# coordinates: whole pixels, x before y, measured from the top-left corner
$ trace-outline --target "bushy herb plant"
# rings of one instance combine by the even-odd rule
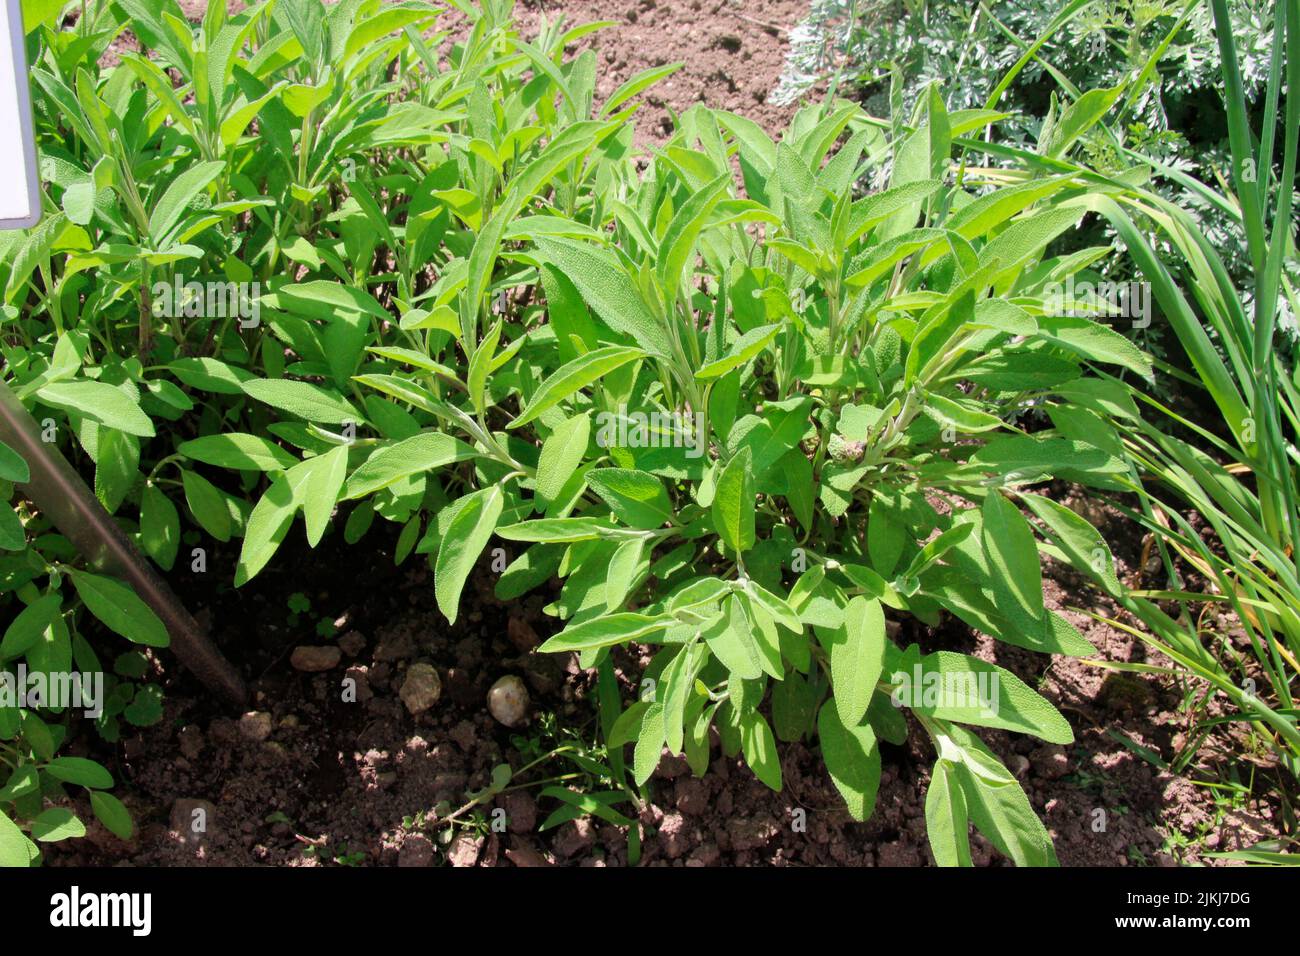
[[[594,74],[594,54],[564,63],[564,48],[595,28],[546,23],[531,44],[514,32],[509,2],[468,5],[301,0],[257,4],[232,17],[216,2],[196,26],[173,1],[79,4],[75,26],[60,28],[64,4],[46,5],[26,24],[45,212],[37,228],[0,238],[4,379],[41,423],[44,436],[91,478],[99,501],[134,533],[140,546],[165,572],[183,564],[198,572],[229,542],[240,551],[235,583],[247,581],[268,562],[301,512],[312,545],[327,531],[348,473],[378,447],[419,433],[422,424],[407,408],[360,384],[356,377],[387,371],[414,353],[430,368],[428,342],[452,342],[461,324],[454,311],[480,225],[503,196],[511,209],[495,219],[496,243],[510,242],[532,195],[591,149],[626,150],[632,136],[618,108],[672,66],[636,78],[603,105],[608,115],[576,125],[574,108],[555,109],[553,90]],[[122,584],[90,570],[42,514],[21,502],[0,512],[0,604],[7,618],[0,663],[53,672],[102,670],[92,644],[117,661],[99,729],[113,741],[119,717],[146,725],[162,715],[157,686],[137,683],[148,671],[144,656],[102,645],[90,618],[138,645],[163,646],[167,638],[156,618]],[[7,863],[36,859],[32,842],[78,835],[81,825],[65,808],[41,809],[63,781],[93,787],[93,808],[116,833],[131,829],[103,769],[56,755],[71,726],[66,714],[7,704],[0,712],[0,744],[8,771],[0,781],[0,847]],[[346,526],[348,540],[359,538],[376,514],[407,524],[423,500],[424,477],[412,474],[400,483],[370,487]],[[0,448],[0,492],[28,478],[28,462]],[[548,173],[507,188],[545,148]],[[451,45],[440,26],[456,15],[469,27],[465,41]],[[126,31],[143,47],[115,61],[109,46]],[[575,208],[590,184],[573,184],[569,202]]]
[[[510,260],[542,284],[546,309],[510,309],[498,320],[481,311],[460,332],[466,361],[455,386],[435,395],[427,372],[360,380],[450,425],[380,448],[347,479],[353,495],[428,466],[409,451],[439,445],[438,465],[462,460],[421,546],[433,553],[438,604],[452,621],[469,573],[495,536],[521,549],[496,587],[508,599],[559,576],[563,583],[548,610],[566,623],[542,650],[578,652],[584,666],[598,668],[603,725],[611,751],[632,743],[631,779],[645,785],[666,748],[705,772],[711,729],[772,788],[782,786],[776,739],[817,738],[831,776],[857,819],[870,816],[879,779],[879,740],[903,741],[912,715],[938,754],[926,807],[935,857],[942,863],[969,862],[968,822],[1019,864],[1054,863],[1051,841],[1016,780],[967,725],[1003,728],[1068,743],[1072,731],[1053,707],[1007,670],[973,657],[891,638],[887,619],[935,624],[948,612],[1007,643],[1047,653],[1090,654],[1093,648],[1043,601],[1039,550],[1113,574],[1112,557],[1098,533],[1074,513],[1030,489],[1052,477],[1111,488],[1128,467],[1089,434],[1090,419],[1073,417],[1030,431],[1015,420],[1047,395],[1067,395],[1085,409],[1105,404],[1114,387],[1083,373],[1094,362],[1149,375],[1148,360],[1120,334],[1087,318],[1056,314],[1045,303],[1044,287],[1078,268],[1081,260],[1045,258],[1043,249],[1084,217],[1090,187],[1068,174],[985,188],[953,183],[952,140],[997,118],[986,111],[946,112],[937,92],[887,136],[851,104],[803,109],[779,144],[742,117],[694,107],[642,176],[624,166],[576,217],[558,202],[523,226]],[[636,642],[658,648],[631,704],[621,702],[610,649]],[[889,161],[895,170],[888,190],[857,198],[853,185],[871,166]]]
[[[395,560],[428,559],[439,609],[454,624],[467,582],[499,547],[512,558],[494,586],[503,601],[546,588],[557,627],[543,650],[573,652],[596,673],[605,764],[590,770],[603,790],[561,796],[560,820],[585,812],[636,829],[616,805],[639,800],[665,748],[705,773],[712,733],[773,789],[783,783],[777,741],[814,740],[852,815],[869,817],[880,778],[880,745],[923,731],[936,753],[925,809],[936,862],[970,863],[970,824],[1017,864],[1055,863],[1051,840],[1016,779],[970,727],[992,727],[1068,743],[1071,727],[1049,703],[1003,667],[916,639],[948,613],[1004,643],[1044,653],[1087,655],[1094,649],[1043,598],[1041,555],[1064,560],[1120,595],[1109,547],[1084,519],[1039,492],[1052,477],[1103,491],[1127,488],[1134,469],[1111,421],[1129,400],[1123,383],[1094,371],[1146,379],[1152,365],[1122,334],[1059,301],[1059,284],[1108,254],[1105,247],[1053,255],[1084,218],[1133,190],[1068,160],[1119,93],[1084,93],[1057,111],[1032,147],[969,139],[1008,118],[985,108],[949,110],[935,86],[884,122],[837,98],[800,111],[778,143],[745,117],[694,107],[640,169],[629,119],[639,93],[675,68],[649,70],[598,102],[595,54],[565,55],[591,29],[546,22],[531,43],[514,30],[507,0],[461,7],[469,32],[450,43],[437,5],[281,0],[230,17],[215,3],[197,29],[171,4],[88,4],[73,31],[40,24],[31,40],[47,214],[40,227],[2,247],[6,378],[162,569],[230,542],[241,586],[269,565],[299,518],[311,546],[333,531],[355,544],[377,518],[400,525]],[[29,617],[63,593],[133,641],[151,643],[145,617],[118,630],[79,585],[85,572],[27,510],[4,527],[29,568],[1,598]],[[17,780],[59,775],[23,716],[5,742]],[[1,798],[8,842],[29,858],[38,799]],[[146,50],[101,67],[108,42],[128,28]],[[652,648],[644,673],[620,649]],[[1001,168],[974,166],[972,149],[996,154]],[[23,462],[4,458],[4,479],[22,481]],[[619,671],[637,687],[625,701]]]

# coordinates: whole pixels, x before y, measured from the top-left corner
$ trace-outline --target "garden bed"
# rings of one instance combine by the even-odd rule
[[[126,728],[114,747],[78,723],[67,753],[93,757],[112,771],[137,827],[133,839],[122,841],[94,820],[86,838],[45,846],[50,865],[627,865],[627,830],[588,816],[539,831],[558,803],[537,794],[560,766],[545,762],[448,828],[445,818],[489,785],[499,763],[518,768],[566,741],[595,741],[595,671],[583,670],[576,653],[538,654],[534,648],[562,628],[541,610],[551,593],[503,602],[492,594],[498,577],[485,554],[469,576],[454,625],[438,609],[432,572],[421,554],[394,565],[399,525],[380,522],[355,546],[334,533],[309,549],[298,526],[258,578],[234,589],[238,541],[214,550],[202,575],[179,563],[170,581],[250,684],[248,714],[229,713],[164,653],[150,656],[166,695],[163,719],[148,729]],[[980,736],[1015,775],[1051,835],[1061,865],[1153,866],[1213,862],[1206,853],[1243,849],[1278,835],[1278,805],[1226,799],[1158,765],[1187,742],[1186,683],[1103,666],[1148,662],[1148,648],[1130,634],[1098,620],[1125,615],[1070,568],[1049,559],[1043,565],[1044,607],[1063,616],[1099,651],[1098,660],[1037,654],[985,637],[946,612],[939,628],[889,621],[897,644],[966,653],[1008,669],[1063,713],[1076,739],[1064,747],[994,729]],[[880,742],[882,767],[874,814],[866,823],[853,822],[813,740],[778,745],[784,789],[770,790],[739,759],[722,756],[715,733],[708,775],[696,777],[682,758],[665,754],[648,785],[649,802],[640,815],[642,865],[929,865],[925,797],[936,752],[923,733],[911,733],[903,746]],[[799,0],[625,0],[621,2],[520,2],[519,30],[530,37],[542,15],[574,23],[606,18],[622,22],[581,42],[598,52],[597,97],[602,100],[639,71],[682,59],[685,68],[652,88],[636,118],[637,144],[651,148],[671,136],[674,117],[698,101],[751,118],[776,137],[795,111],[768,102],[784,65],[788,34],[806,8]],[[1142,530],[1083,489],[1057,480],[1045,494],[1092,520],[1113,552],[1117,578],[1135,584],[1144,579]],[[528,723],[511,729],[493,718],[486,705],[489,686],[508,674],[523,678],[532,699]],[[442,690],[436,702],[414,714],[400,691],[415,665],[433,666]],[[624,700],[632,700],[651,653],[637,644],[612,650]],[[338,659],[309,672],[294,651],[302,646],[339,647]],[[987,839],[975,833],[970,847],[977,866],[1006,864]],[[207,815],[206,831],[198,835],[187,826],[196,809]],[[87,800],[78,795],[78,816],[93,820]],[[205,5],[188,0],[181,5],[196,19]],[[339,699],[344,686],[355,687],[356,701]]]
[[[116,762],[142,830],[129,845],[97,827],[89,843],[69,844],[51,863],[308,865],[336,861],[410,865],[441,863],[448,851],[413,823],[441,802],[458,808],[468,793],[486,786],[496,763],[521,761],[515,737],[538,738],[541,713],[561,727],[589,730],[591,679],[569,654],[562,664],[512,645],[508,633],[554,631],[535,597],[524,610],[495,600],[486,564],[470,579],[480,583],[463,622],[449,629],[437,612],[427,568],[391,568],[391,551],[366,542],[364,556],[348,551],[288,554],[260,582],[214,599],[207,582],[230,580],[235,555],[185,590],[250,680],[257,709],[270,714],[273,730],[266,740],[251,738],[183,675],[168,689],[165,721],[124,743]],[[1052,833],[1063,865],[1162,865],[1200,860],[1202,851],[1244,848],[1276,829],[1269,821],[1240,811],[1229,828],[1208,792],[1145,761],[1109,733],[1118,732],[1160,753],[1181,728],[1177,693],[1160,679],[1107,672],[1071,657],[1049,660],[983,639],[953,619],[933,644],[970,653],[1009,668],[1063,710],[1076,733],[1069,749],[994,732],[987,739],[1018,775]],[[695,779],[681,759],[666,756],[653,781],[655,800],[643,815],[647,864],[928,865],[923,806],[933,752],[914,735],[905,747],[886,745],[877,814],[864,825],[850,820],[820,760],[804,744],[782,745],[786,791],[773,794],[737,761],[715,753],[710,775]],[[684,70],[657,86],[637,115],[638,140],[653,144],[671,133],[671,117],[698,101],[750,116],[776,136],[794,110],[766,102],[783,68],[787,34],[804,10],[797,0],[737,4],[726,0],[630,0],[614,14],[606,2],[521,3],[520,28],[531,34],[537,16],[564,14],[572,23],[614,18],[623,22],[592,40],[600,55],[599,93],[606,96],[638,71],[682,59]],[[508,833],[476,832],[455,862],[483,865],[602,865],[627,862],[626,837],[614,827],[583,819],[539,835],[535,829],[553,806],[537,807],[534,788],[496,799],[509,818]],[[290,595],[305,592],[318,616],[365,643],[327,675],[298,674],[288,662],[292,648],[312,634],[310,623],[286,624]],[[1047,591],[1048,607],[1061,611],[1112,661],[1144,661],[1147,651],[1132,637],[1070,609],[1096,600],[1074,574],[1060,568]],[[535,703],[533,725],[515,733],[494,721],[485,707],[488,685],[508,672],[525,675]],[[413,719],[398,696],[404,669],[416,660],[432,663],[443,677],[444,695],[433,710]],[[185,817],[198,800],[212,806],[214,825],[203,843],[183,839]],[[338,702],[340,679],[358,675],[369,699],[354,706]],[[989,865],[997,854],[977,835],[977,863]],[[807,831],[794,831],[795,810],[807,811]],[[1106,811],[1106,832],[1094,832],[1097,809]],[[298,571],[304,562],[313,569],[310,588]],[[1106,538],[1131,541],[1132,528]]]

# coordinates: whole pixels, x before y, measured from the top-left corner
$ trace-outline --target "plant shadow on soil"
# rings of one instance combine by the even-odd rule
[[[229,714],[164,655],[165,719],[108,747],[86,727],[77,739],[112,769],[139,828],[127,843],[92,823],[88,840],[50,846],[51,864],[386,865],[622,865],[627,863],[626,833],[610,825],[583,820],[538,834],[538,825],[558,804],[534,799],[536,787],[509,792],[487,807],[505,809],[506,832],[480,828],[444,847],[435,824],[435,805],[461,806],[467,794],[487,785],[494,765],[526,762],[518,747],[545,722],[593,736],[592,678],[571,655],[540,655],[530,649],[558,626],[541,612],[542,595],[502,603],[491,594],[496,578],[486,557],[469,581],[459,621],[450,627],[435,607],[431,572],[420,555],[393,566],[395,536],[378,527],[351,548],[332,534],[313,552],[295,529],[274,564],[241,590],[230,586],[237,554],[232,548],[210,555],[206,574],[178,573],[174,583],[183,600],[210,621],[215,639],[251,683],[253,716]],[[902,621],[896,640],[979,655],[1010,669],[1060,708],[1075,729],[1076,743],[1067,748],[997,731],[980,732],[1018,777],[1051,831],[1063,865],[1169,865],[1165,833],[1175,830],[1195,841],[1176,858],[1197,860],[1207,834],[1221,850],[1247,845],[1271,830],[1268,807],[1223,822],[1202,789],[1152,766],[1106,733],[1112,728],[1165,755],[1182,724],[1173,687],[1152,677],[1110,674],[1074,659],[1045,657],[995,642],[948,616],[938,630]],[[714,744],[710,773],[696,779],[682,760],[666,755],[648,787],[649,803],[641,814],[645,865],[920,865],[930,863],[924,823],[924,793],[934,752],[918,731],[902,746],[882,745],[883,772],[875,814],[861,825],[850,820],[812,742],[780,744],[786,789],[774,794]],[[1068,607],[1090,599],[1077,580],[1049,565],[1048,605],[1066,614],[1107,660],[1143,660],[1144,648],[1127,635]],[[525,678],[533,700],[531,726],[512,731],[493,720],[485,704],[488,687],[506,673]],[[406,673],[420,661],[438,669],[443,695],[430,709],[412,716],[398,695]],[[289,663],[294,646],[342,647],[339,663],[323,673],[301,673]],[[617,657],[626,700],[649,654]],[[977,866],[1006,863],[978,834],[972,845]],[[206,811],[207,831],[197,835],[186,825],[197,808]],[[344,678],[356,681],[356,703],[342,702]],[[1117,552],[1122,574],[1135,557]],[[1057,494],[1076,508],[1080,501],[1058,487]]]

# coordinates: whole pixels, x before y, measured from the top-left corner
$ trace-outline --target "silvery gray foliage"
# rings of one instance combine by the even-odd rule
[[[1005,0],[987,6],[987,12],[973,18],[970,4],[946,0],[813,0],[808,16],[791,31],[791,51],[773,99],[779,103],[792,103],[842,65],[845,77],[879,93],[887,91],[889,71],[896,63],[907,82],[908,105],[930,81],[944,81],[950,109],[980,106],[1024,48],[1008,39],[1007,30],[1027,44],[1042,34],[1066,4],[1057,0]],[[1082,12],[1044,47],[1043,60],[1083,90],[1114,84],[1135,69],[1139,70],[1188,5],[1187,0],[1106,0]],[[1157,84],[1152,85],[1139,113],[1158,130],[1169,128],[1158,92],[1177,97],[1218,88],[1220,60],[1208,7],[1197,4],[1162,58]],[[1244,83],[1258,92],[1267,76],[1274,15],[1272,0],[1240,0],[1232,8]],[[1043,65],[1030,65],[1018,85],[1026,98],[1051,77]]]

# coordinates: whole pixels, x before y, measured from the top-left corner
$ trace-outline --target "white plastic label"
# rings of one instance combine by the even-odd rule
[[[21,229],[33,226],[40,219],[40,196],[21,8],[21,0],[0,0],[0,230]]]

